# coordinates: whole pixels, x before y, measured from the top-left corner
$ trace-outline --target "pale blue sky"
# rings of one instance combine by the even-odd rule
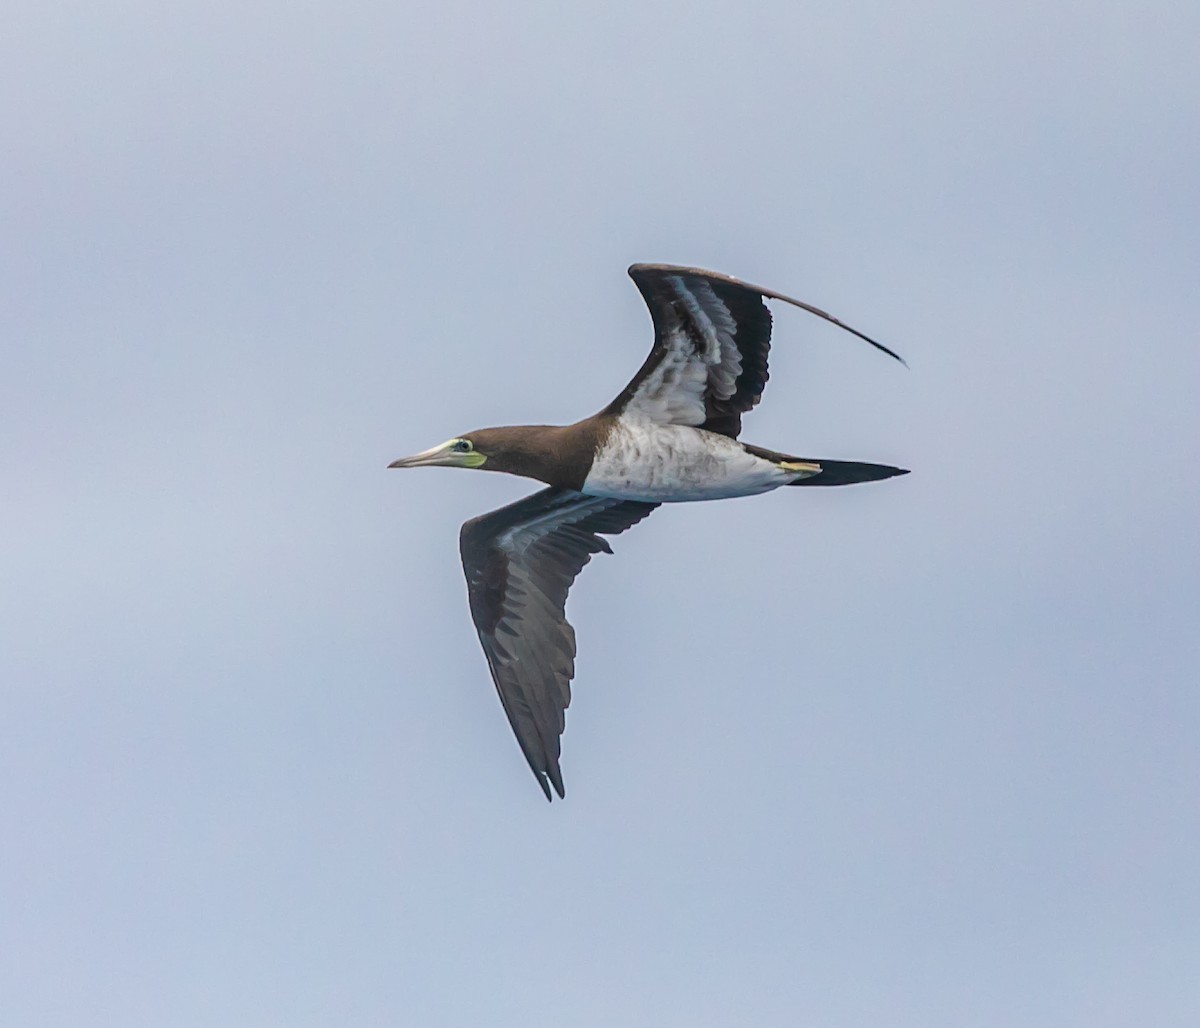
[[[1195,4],[480,4],[143,2],[12,5],[0,45],[0,316],[3,326],[0,540],[0,1022],[17,1026],[612,1026],[1193,1026],[1200,1022],[1200,564],[1197,441],[1200,92]],[[581,654],[564,749],[567,802],[546,805],[507,727],[470,624],[456,546],[459,522],[530,491],[503,476],[384,470],[388,461],[484,424],[573,420],[605,405],[644,358],[650,322],[624,268],[635,260],[715,267],[821,305],[906,355],[911,372],[801,312],[777,308],[771,384],[744,437],[787,452],[903,464],[910,477],[855,489],[801,491],[659,511],[586,569],[570,602]]]

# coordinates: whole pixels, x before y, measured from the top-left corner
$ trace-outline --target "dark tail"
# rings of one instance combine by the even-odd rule
[[[796,457],[744,443],[744,448],[754,455],[776,463],[795,462],[808,462],[820,464],[822,470],[817,474],[789,483],[794,486],[837,486],[885,479],[910,473],[908,470],[886,465]]]
[[[820,473],[789,483],[794,486],[837,486],[885,479],[910,473],[905,469],[886,465],[821,459],[816,461],[822,468]]]

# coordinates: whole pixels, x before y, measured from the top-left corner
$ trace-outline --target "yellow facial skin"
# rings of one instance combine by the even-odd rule
[[[469,439],[455,438],[430,449],[414,455],[397,460],[388,465],[389,468],[409,468],[423,466],[439,466],[475,469],[481,467],[486,461],[488,457],[476,451]]]

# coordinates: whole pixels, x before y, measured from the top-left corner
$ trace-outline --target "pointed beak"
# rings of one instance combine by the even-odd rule
[[[396,460],[389,464],[388,468],[409,468],[423,466],[441,466],[454,464],[453,457],[455,456],[450,449],[450,444],[446,443],[413,455]]]
[[[409,468],[425,466],[437,466],[475,468],[480,466],[485,459],[475,451],[462,452],[452,448],[458,440],[453,439],[422,452],[389,463],[388,468]]]

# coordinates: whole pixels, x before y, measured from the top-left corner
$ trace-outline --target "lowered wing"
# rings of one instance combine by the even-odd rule
[[[526,759],[549,800],[551,784],[561,798],[564,794],[559,758],[576,652],[574,630],[565,617],[565,602],[572,583],[594,553],[612,551],[602,535],[617,535],[646,517],[658,504],[586,496],[570,490],[547,489],[466,522],[460,532],[460,550],[469,592],[470,610],[500,698]]]

